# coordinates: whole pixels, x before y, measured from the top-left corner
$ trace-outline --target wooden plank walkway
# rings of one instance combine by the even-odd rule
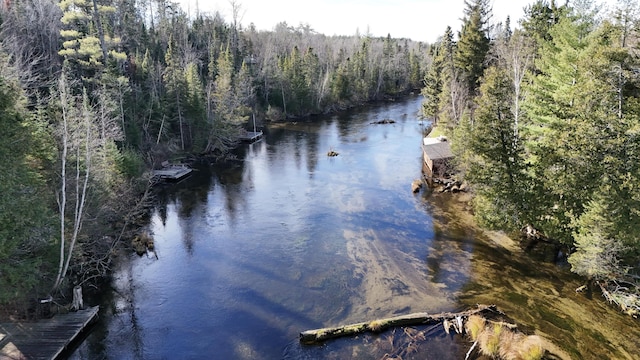
[[[193,170],[186,165],[180,164],[175,165],[170,165],[166,166],[161,169],[157,170],[153,170],[153,175],[162,179],[172,181],[177,181],[185,177],[190,174]]]
[[[252,143],[257,141],[261,139],[263,135],[263,131],[252,132],[248,132],[249,131],[246,132],[240,136],[240,140],[243,142],[247,142]]]
[[[9,360],[56,359],[66,348],[97,316],[100,307],[96,306],[87,309],[56,316],[52,318],[30,323],[0,323],[0,360]]]

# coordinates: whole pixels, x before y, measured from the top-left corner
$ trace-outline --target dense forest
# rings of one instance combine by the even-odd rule
[[[108,274],[116,248],[132,237],[150,199],[148,170],[167,160],[188,154],[221,159],[234,147],[249,119],[256,118],[258,122],[283,120],[344,109],[373,101],[392,99],[420,88],[428,61],[426,44],[391,37],[375,38],[368,34],[328,37],[317,33],[309,26],[280,23],[271,31],[257,31],[253,25],[244,28],[239,22],[242,4],[230,0],[232,19],[224,19],[220,13],[187,15],[176,3],[161,0],[8,0],[0,2],[0,159],[4,171],[0,185],[0,315],[31,316],[37,299],[70,302],[71,287],[91,285]]]
[[[426,115],[434,119],[439,129],[451,137],[459,173],[474,189],[474,213],[484,226],[516,233],[525,230],[533,240],[555,244],[568,258],[572,271],[585,277],[589,285],[599,285],[606,298],[633,316],[640,314],[639,268],[640,260],[640,161],[640,106],[639,9],[637,1],[620,0],[613,11],[605,12],[593,1],[581,0],[563,4],[540,0],[526,7],[524,17],[513,32],[508,22],[495,24],[490,21],[491,12],[489,0],[466,1],[462,28],[456,40],[450,27],[430,50],[433,61],[425,77],[423,109]]]

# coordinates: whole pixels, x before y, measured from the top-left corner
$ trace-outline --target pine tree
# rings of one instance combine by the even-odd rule
[[[537,206],[540,226],[549,236],[571,245],[575,234],[587,234],[592,230],[583,228],[594,221],[581,220],[590,210],[590,206],[602,205],[599,193],[606,189],[612,202],[625,205],[604,216],[620,232],[604,234],[605,238],[620,241],[626,246],[634,241],[624,234],[637,233],[628,226],[628,219],[637,219],[636,215],[623,209],[639,206],[631,184],[637,180],[638,168],[629,158],[637,154],[638,143],[632,135],[637,127],[637,82],[630,81],[623,69],[634,62],[629,56],[629,50],[621,46],[622,30],[608,23],[597,24],[592,8],[584,8],[561,19],[550,31],[551,41],[542,44],[539,58],[536,62],[539,73],[527,89],[530,94],[526,100],[527,116],[523,134],[538,187]]]
[[[523,31],[529,39],[531,39],[538,45],[552,40],[550,30],[561,18],[565,16],[568,9],[564,6],[558,7],[554,0],[550,3],[546,0],[538,0],[524,8],[525,16],[520,22]]]
[[[224,154],[230,149],[239,133],[241,126],[247,122],[249,109],[239,99],[238,94],[238,90],[235,85],[236,80],[233,63],[233,58],[228,46],[221,53],[217,60],[216,68],[217,74],[211,93],[212,112],[209,116],[209,131],[207,144],[205,151],[209,153],[217,153]]]
[[[490,15],[490,9],[487,0],[475,0],[471,2],[466,1],[465,17],[463,20],[463,26],[459,35],[459,39],[454,57],[455,67],[461,71],[462,79],[466,85],[470,94],[474,94],[479,85],[479,80],[482,76],[485,66],[485,59],[489,49],[489,44],[487,22]]]
[[[0,164],[3,170],[2,180],[0,185],[0,275],[0,307],[26,310],[32,297],[44,295],[49,284],[54,260],[51,256],[55,230],[55,217],[48,205],[53,202],[40,169],[32,150],[39,141],[45,142],[45,138],[50,137],[50,129],[37,130],[25,107],[25,101],[17,84],[0,76],[0,131],[3,135],[0,139]],[[4,58],[4,54],[0,54],[0,61],[3,67],[8,66]],[[42,156],[51,157],[51,146]],[[38,134],[41,138],[33,138],[33,134]]]
[[[184,68],[180,58],[176,52],[176,45],[171,34],[168,46],[165,56],[166,67],[163,74],[163,78],[166,88],[165,102],[167,107],[167,112],[170,123],[177,127],[177,131],[180,136],[179,140],[181,150],[185,150],[188,143],[186,136],[186,128],[187,124],[185,119],[187,102],[187,89]]]
[[[422,91],[425,101],[423,104],[423,112],[425,116],[432,117],[436,123],[444,129],[451,128],[460,119],[456,112],[457,106],[455,94],[451,93],[456,89],[456,73],[453,60],[456,45],[453,40],[453,33],[451,28],[447,27],[445,33],[439,42],[435,46],[432,63],[425,77],[425,86]]]
[[[528,214],[524,214],[524,205],[527,201],[527,182],[525,178],[523,152],[513,131],[513,120],[512,103],[513,89],[512,82],[504,68],[490,67],[485,73],[476,103],[477,107],[472,126],[467,125],[467,134],[462,135],[459,128],[456,133],[455,143],[463,143],[459,140],[465,139],[463,146],[468,153],[462,157],[466,163],[468,170],[465,177],[476,189],[476,213],[485,225],[495,228],[514,230],[519,229],[527,219]]]
[[[59,5],[63,12],[62,21],[66,28],[61,31],[61,35],[65,40],[59,54],[70,60],[76,61],[85,68],[98,68],[103,67],[108,59],[125,60],[127,55],[113,48],[120,42],[120,38],[113,38],[106,33],[101,17],[115,12],[116,8],[108,4],[98,4],[98,0],[63,0]]]
[[[611,200],[609,196],[611,190],[607,185],[603,185],[586,207],[587,209],[576,221],[575,226],[576,230],[574,234],[576,251],[569,256],[568,260],[572,267],[572,271],[591,280],[609,280],[623,277],[625,272],[620,261],[622,254],[626,249],[620,238],[616,237],[617,233],[615,224],[608,215],[620,209]]]

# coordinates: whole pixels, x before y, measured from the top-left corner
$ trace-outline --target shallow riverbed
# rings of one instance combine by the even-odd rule
[[[555,265],[531,261],[511,240],[499,234],[486,234],[475,227],[460,196],[410,193],[410,183],[421,175],[421,134],[423,125],[418,116],[421,96],[310,121],[268,127],[263,141],[242,147],[236,164],[199,167],[189,179],[163,190],[149,226],[155,238],[156,252],[140,258],[132,254],[118,264],[111,290],[103,297],[100,323],[70,357],[74,359],[280,359],[378,359],[396,350],[399,338],[412,335],[397,332],[333,341],[322,346],[305,347],[296,342],[299,331],[362,321],[401,313],[455,311],[480,303],[494,303],[528,330],[558,341],[558,353],[578,359],[631,358],[639,352],[637,324],[598,299],[594,301],[574,292],[580,281]],[[404,358],[463,358],[470,344],[436,329],[426,329],[430,337]],[[395,120],[394,124],[375,125],[371,123],[385,119]],[[338,151],[339,157],[327,157],[328,150]]]

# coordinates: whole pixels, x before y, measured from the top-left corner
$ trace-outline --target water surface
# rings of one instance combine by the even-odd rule
[[[81,359],[380,359],[386,354],[398,354],[398,341],[425,331],[431,337],[415,353],[403,354],[403,358],[463,359],[470,344],[447,335],[439,328],[398,329],[381,335],[333,341],[323,346],[301,347],[296,340],[300,331],[413,312],[455,311],[479,303],[497,303],[531,331],[567,342],[571,356],[583,353],[594,359],[608,353],[624,359],[634,348],[624,348],[638,332],[606,332],[597,325],[587,328],[589,316],[566,315],[566,308],[576,307],[578,314],[590,314],[592,301],[572,293],[579,281],[550,264],[538,265],[517,254],[517,246],[494,243],[463,216],[461,208],[450,207],[451,197],[410,193],[410,183],[421,176],[421,122],[418,116],[421,97],[302,122],[270,126],[263,141],[241,147],[238,163],[200,167],[191,178],[162,190],[149,227],[155,238],[156,253],[141,257],[130,255],[119,263],[112,286],[103,299],[100,323],[70,358]],[[605,303],[599,315],[615,319],[614,329],[630,325]],[[376,125],[370,123],[384,119],[396,120],[396,124]],[[600,350],[587,353],[595,338]],[[328,150],[338,151],[339,157],[327,157]]]

